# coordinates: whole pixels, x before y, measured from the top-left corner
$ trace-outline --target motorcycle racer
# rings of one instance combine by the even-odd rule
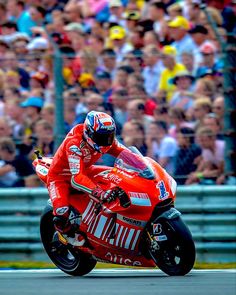
[[[73,246],[82,246],[85,242],[84,236],[74,233],[73,227],[69,220],[70,210],[68,199],[69,193],[72,187],[85,193],[88,193],[103,201],[110,202],[113,198],[113,194],[111,190],[105,191],[94,184],[92,177],[93,165],[105,152],[117,157],[124,149],[128,149],[119,143],[115,137],[116,127],[115,123],[112,117],[105,113],[94,111],[90,111],[87,115],[84,123],[76,125],[67,135],[55,154],[48,173],[47,186],[53,207],[54,220],[54,224],[58,232],[62,234]]]

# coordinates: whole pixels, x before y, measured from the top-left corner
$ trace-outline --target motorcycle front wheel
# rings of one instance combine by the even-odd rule
[[[156,264],[162,271],[171,276],[179,276],[187,274],[193,267],[195,260],[196,252],[194,242],[191,234],[189,230],[185,224],[180,217],[168,220],[161,221],[162,229],[162,235],[166,236],[166,240],[158,243],[159,247],[155,252],[153,249],[149,249],[149,253],[152,258]]]
[[[55,247],[55,243],[53,243],[53,237],[55,233],[55,229],[53,223],[53,218],[52,207],[48,204],[41,217],[40,224],[40,230],[41,240],[43,244],[44,248],[52,262],[60,269],[64,272],[70,275],[77,276],[82,276],[90,272],[94,268],[96,264],[96,260],[92,258],[92,256],[83,252],[75,251],[71,248],[59,242]]]

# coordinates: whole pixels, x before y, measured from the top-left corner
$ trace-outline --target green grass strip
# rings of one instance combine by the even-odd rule
[[[54,264],[49,262],[21,261],[0,261],[0,269],[35,269],[56,268]],[[194,269],[231,269],[236,268],[236,262],[232,263],[204,263],[198,262],[194,264]],[[96,267],[97,269],[110,268],[127,268],[127,266],[125,266],[114,264],[101,263],[97,263]]]

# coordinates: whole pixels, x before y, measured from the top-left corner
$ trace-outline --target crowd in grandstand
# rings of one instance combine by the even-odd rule
[[[58,47],[63,57],[64,103],[65,132],[67,132],[75,125],[83,122],[87,113],[91,110],[105,111],[113,116],[117,125],[117,135],[120,141],[128,146],[134,145],[145,155],[155,159],[181,184],[224,184],[226,180],[224,174],[224,160],[225,144],[223,133],[224,99],[223,86],[223,71],[224,67],[221,56],[221,42],[227,42],[229,32],[233,37],[236,33],[236,0],[217,1],[211,0],[206,1],[206,9],[202,9],[201,0],[155,0],[151,1],[137,0],[46,0],[4,1],[0,0],[0,187],[25,186],[29,187],[40,186],[31,164],[34,149],[38,148],[44,156],[52,156],[54,152],[55,87],[53,71],[53,54]],[[99,163],[109,165],[115,160],[106,154]],[[209,21],[209,15],[216,27],[218,37]]]

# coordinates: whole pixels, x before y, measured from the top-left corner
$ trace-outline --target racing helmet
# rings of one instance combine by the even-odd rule
[[[112,117],[104,112],[90,111],[87,115],[84,124],[84,131],[83,129],[84,138],[91,147],[98,152],[102,153],[106,152],[110,148],[113,143],[115,137],[116,127],[115,123]]]

